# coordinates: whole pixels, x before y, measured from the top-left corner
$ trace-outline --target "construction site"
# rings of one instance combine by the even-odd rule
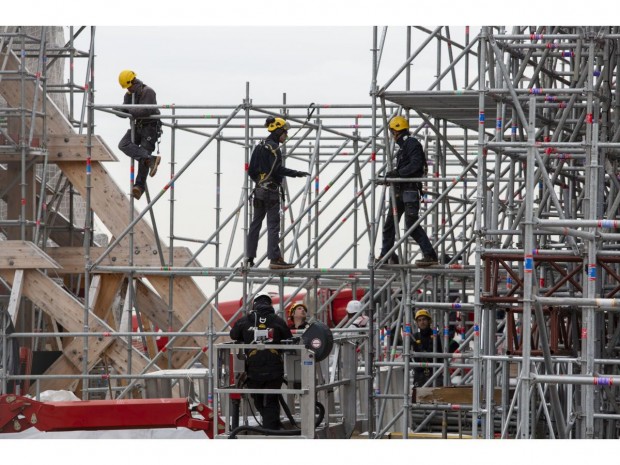
[[[615,439],[620,437],[620,299],[620,221],[620,101],[620,26],[404,27],[403,62],[396,69],[382,69],[388,28],[370,27],[370,92],[359,96],[360,104],[286,101],[254,104],[250,72],[243,99],[226,105],[208,103],[136,105],[96,100],[96,27],[0,27],[0,434],[15,439],[39,432],[151,429],[186,430],[211,439],[281,438],[330,439]],[[276,311],[286,321],[292,302],[304,302],[310,320],[330,329],[327,336],[293,331],[294,339],[270,347],[283,352],[286,385],[255,392],[280,395],[282,431],[278,434],[265,433],[243,380],[243,351],[250,348],[228,336],[237,319],[251,310],[254,296],[268,291]],[[253,212],[253,183],[247,171],[253,149],[266,135],[264,120],[269,117],[285,119],[291,127],[281,150],[286,167],[307,172],[310,176],[285,181],[280,223],[280,248],[291,269],[269,269],[264,224],[254,266],[249,266],[246,241]],[[398,220],[390,175],[398,148],[387,129],[394,116],[403,116],[427,155],[428,175],[412,180],[424,184],[418,221],[409,229],[399,224],[389,257],[378,258],[387,217]],[[123,108],[156,108],[163,128],[159,173],[139,201],[130,193],[138,165],[97,132],[99,121],[121,117],[128,128],[136,125]],[[430,316],[434,349],[414,352],[415,314],[423,308]],[[438,255],[438,263],[424,268],[415,264],[423,255],[410,233],[421,225]],[[197,197],[206,205],[195,222],[177,219]],[[202,185],[184,187],[183,182],[208,157]],[[122,163],[128,182],[118,183],[107,167]],[[422,386],[413,381],[416,368],[432,373]],[[351,300],[362,302],[356,314],[346,314]],[[359,316],[368,316],[365,326],[353,325]],[[63,399],[44,394],[65,392]]]

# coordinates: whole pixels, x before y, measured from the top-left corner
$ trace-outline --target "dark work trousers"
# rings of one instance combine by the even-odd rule
[[[396,199],[397,217],[399,222],[404,212],[405,216],[405,231],[409,229],[419,218],[419,213],[420,203],[419,198],[412,202],[404,203],[401,196],[397,194]],[[392,203],[390,200],[389,210],[383,228],[383,236],[382,247],[380,256],[383,257],[390,249],[394,245],[395,239],[395,230],[392,209]],[[436,257],[436,254],[426,233],[422,227],[418,226],[410,235],[418,244],[424,256]]]
[[[128,130],[119,143],[118,148],[125,154],[138,162],[138,173],[134,184],[145,189],[149,167],[146,163],[150,159],[151,155],[154,150],[157,139],[157,126],[152,124],[140,127],[136,127],[135,134],[135,142],[131,142],[131,130]]]
[[[279,394],[252,394],[255,406],[262,417],[262,424],[264,428],[276,430],[280,429],[280,417]],[[282,385],[282,379],[266,381],[256,381],[248,378],[247,383],[247,387],[251,389],[280,389]]]
[[[279,190],[271,190],[260,188],[256,188],[254,193],[253,208],[254,206],[253,218],[249,229],[247,241],[247,253],[248,258],[256,258],[259,235],[263,220],[267,215],[267,230],[268,240],[267,255],[270,260],[276,260],[281,257],[281,253],[279,245],[280,223],[280,197]]]

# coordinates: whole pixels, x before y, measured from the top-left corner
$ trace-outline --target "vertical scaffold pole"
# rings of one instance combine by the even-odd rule
[[[585,192],[584,199],[588,199],[584,209],[584,216],[588,221],[597,219],[598,182],[599,164],[598,159],[597,136],[594,132],[594,128],[598,129],[598,124],[594,124],[594,120],[598,121],[598,111],[594,113],[594,66],[596,41],[590,36],[588,42],[588,55],[586,89],[586,113],[585,117],[586,127],[585,137],[586,151]],[[598,336],[595,319],[596,317],[594,307],[584,305],[582,319],[583,323],[582,338],[582,353],[585,359],[585,368],[582,372],[589,376],[594,376],[594,359],[596,355],[595,343]],[[587,266],[584,272],[584,280],[585,298],[591,299],[596,297],[596,289],[597,277],[600,273],[597,263],[597,248],[596,239],[592,239],[587,242]],[[591,439],[595,437],[594,424],[594,385],[588,384],[582,387],[584,398],[582,405],[585,418],[585,439]],[[595,233],[597,228],[590,228],[591,232]]]
[[[475,267],[474,302],[474,328],[473,351],[473,377],[472,416],[472,438],[478,438],[478,420],[480,416],[480,395],[481,381],[480,324],[482,313],[481,295],[482,273],[481,255],[483,244],[482,227],[484,191],[485,187],[484,182],[484,158],[483,151],[486,150],[484,146],[485,100],[486,85],[485,80],[486,58],[486,51],[488,35],[488,28],[483,26],[479,43],[479,73],[478,77],[479,95],[479,118],[477,164],[478,165],[477,176],[475,229],[476,239]]]
[[[86,93],[86,97],[88,101],[88,121],[86,155],[87,156],[86,165],[86,195],[84,239],[85,258],[86,256],[84,283],[84,303],[83,332],[89,333],[90,287],[90,279],[91,263],[90,248],[92,240],[92,215],[90,214],[91,208],[92,182],[91,170],[92,142],[94,127],[94,61],[95,27],[91,27],[91,37],[88,66],[90,67],[88,88]],[[89,348],[88,337],[84,337],[83,352],[83,362],[82,371],[84,375],[88,375],[88,354]],[[88,400],[89,392],[89,381],[85,376],[82,381],[82,400]]]
[[[373,438],[376,432],[375,423],[375,384],[379,384],[378,375],[375,376],[373,366],[375,359],[375,340],[374,329],[376,313],[375,284],[374,256],[376,219],[375,215],[376,203],[376,153],[377,147],[376,143],[377,135],[377,68],[378,64],[377,59],[377,27],[373,26],[373,33],[372,61],[371,102],[372,107],[371,130],[371,178],[372,182],[371,197],[371,215],[369,263],[369,292],[370,296],[369,311],[369,328],[368,349],[369,355],[367,359],[369,362],[366,367],[366,373],[367,379],[371,379],[368,383],[368,425],[369,437]]]
[[[244,181],[243,188],[244,192],[243,199],[243,233],[244,261],[247,257],[247,237],[249,226],[249,186],[248,175],[250,156],[250,108],[251,104],[250,97],[250,84],[246,81],[246,93],[243,102],[243,106],[245,114],[244,143]],[[248,301],[248,285],[247,262],[241,265],[247,270],[242,274],[243,300],[243,304],[244,310],[247,310]]]
[[[532,384],[530,370],[531,342],[531,330],[533,295],[534,266],[533,251],[535,247],[533,231],[534,212],[533,211],[534,191],[536,183],[535,175],[536,167],[535,160],[536,142],[535,138],[536,130],[536,97],[532,94],[529,99],[528,144],[526,175],[525,214],[523,233],[524,257],[522,330],[522,365],[520,375],[521,386],[519,394],[519,410],[518,410],[520,438],[525,439],[530,438],[530,388]]]

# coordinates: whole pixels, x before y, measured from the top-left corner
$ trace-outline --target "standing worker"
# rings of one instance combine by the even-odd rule
[[[131,115],[135,120],[135,127],[134,136],[132,141],[132,132],[130,128],[119,143],[118,147],[125,154],[138,162],[138,173],[132,188],[132,194],[135,199],[140,199],[146,188],[147,173],[152,177],[156,174],[161,157],[151,155],[161,134],[161,121],[157,119],[149,119],[153,115],[159,115],[160,111],[156,108],[124,108],[119,110]],[[119,82],[122,88],[127,90],[124,96],[123,105],[132,104],[157,104],[155,91],[140,80],[136,78],[136,73],[130,70],[123,70],[119,75]]]
[[[427,171],[426,157],[420,142],[409,133],[409,122],[403,116],[395,116],[390,120],[389,131],[399,147],[394,157],[393,170],[386,173],[387,178],[417,178],[425,176]],[[398,220],[405,214],[405,227],[407,231],[419,219],[420,200],[422,196],[422,187],[420,182],[394,182],[392,186],[396,203],[396,213]],[[418,226],[411,232],[411,236],[420,247],[424,257],[416,261],[417,265],[423,267],[438,264],[437,255],[426,233],[422,227]],[[378,261],[382,260],[395,243],[395,229],[392,200],[390,199],[388,213],[385,219],[383,230],[383,240],[381,252]],[[398,264],[398,257],[394,253],[389,259],[389,263]]]
[[[246,344],[280,344],[282,340],[291,339],[292,334],[285,321],[275,314],[270,295],[265,292],[260,292],[253,298],[253,310],[238,320],[230,331],[230,337],[235,341]],[[247,387],[251,389],[280,389],[284,379],[284,365],[281,351],[273,349],[245,349],[246,361]],[[280,430],[280,411],[278,394],[263,394],[257,393],[252,395],[255,406],[262,416],[264,428],[272,430]]]
[[[431,327],[432,318],[430,312],[425,309],[419,309],[415,314],[415,321],[419,331],[412,335],[412,351],[420,353],[422,352],[442,352],[442,348],[440,339],[433,336],[433,331]],[[414,385],[421,388],[433,375],[434,369],[427,366],[414,368]],[[415,362],[426,363],[431,361],[427,358],[420,358]],[[433,341],[435,338],[437,343],[435,351],[433,349]],[[441,385],[441,379],[438,379],[438,384]]]
[[[247,239],[247,264],[252,268],[256,256],[259,234],[263,219],[267,216],[268,240],[268,246],[267,255],[270,260],[269,269],[288,269],[295,266],[284,261],[279,245],[281,200],[283,196],[282,183],[284,177],[308,177],[310,173],[290,169],[282,166],[282,156],[279,147],[286,139],[290,124],[282,118],[267,117],[265,125],[270,134],[267,139],[260,142],[252,152],[248,173],[256,185],[253,195],[253,202],[254,212]]]

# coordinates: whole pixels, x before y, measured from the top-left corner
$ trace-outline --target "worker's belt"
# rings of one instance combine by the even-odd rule
[[[279,190],[280,186],[280,185],[275,182],[271,181],[267,181],[267,182],[259,184],[258,188],[267,189],[265,190],[275,191]]]

